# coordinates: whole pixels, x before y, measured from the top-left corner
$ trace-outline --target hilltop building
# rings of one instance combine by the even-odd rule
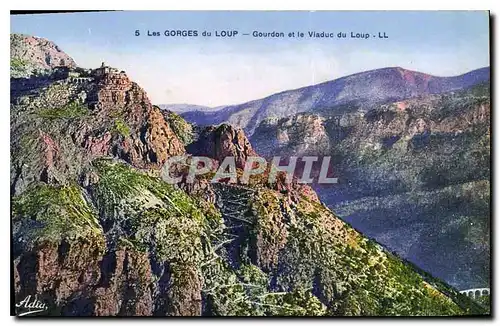
[[[100,68],[95,69],[93,73],[95,77],[99,78],[105,75],[106,74],[111,74],[109,73],[116,74],[120,73],[118,69],[108,66],[107,67],[103,61]]]
[[[69,79],[80,81],[95,79],[99,79],[103,77],[108,74],[125,74],[125,72],[109,66],[106,66],[104,62],[102,62],[101,67],[94,69],[86,69],[78,67],[76,68],[72,68],[65,66],[59,66],[54,68],[52,74],[51,78],[56,80]]]

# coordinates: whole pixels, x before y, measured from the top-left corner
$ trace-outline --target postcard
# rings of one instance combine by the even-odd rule
[[[488,11],[95,11],[91,12],[11,12],[10,59],[10,147],[12,315],[20,317],[97,316],[216,317],[293,316],[300,317],[490,316],[491,159],[490,18]]]

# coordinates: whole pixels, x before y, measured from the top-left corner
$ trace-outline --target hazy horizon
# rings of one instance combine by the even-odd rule
[[[212,107],[244,103],[284,91],[313,85],[361,72],[389,67],[399,67],[436,76],[455,76],[489,66],[489,17],[487,11],[383,12],[170,12],[110,12],[22,15],[11,16],[11,32],[42,37],[54,42],[82,67],[97,67],[103,61],[124,71],[147,92],[154,104],[188,104]],[[182,38],[143,36],[148,31],[162,31],[167,29],[216,30],[237,30],[241,32],[266,31],[368,32],[375,34],[382,31],[388,35],[388,39],[275,38],[271,39],[240,36],[233,38]],[[134,36],[135,30],[140,30],[141,36]]]

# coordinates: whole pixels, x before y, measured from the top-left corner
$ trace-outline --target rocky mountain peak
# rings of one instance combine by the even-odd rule
[[[11,51],[11,74],[13,73],[17,76],[28,76],[32,73],[52,69],[56,67],[68,67],[73,68],[77,67],[75,61],[53,42],[43,38],[21,34],[10,34]]]
[[[231,156],[235,157],[236,167],[243,169],[247,158],[251,156],[257,156],[243,130],[227,124],[223,124],[217,127],[211,126],[204,129],[200,134],[198,140],[188,146],[188,151],[194,155],[205,156],[215,159],[221,162],[223,161],[225,157]]]
[[[168,157],[185,154],[184,146],[165,119],[159,109],[151,104],[144,90],[129,79],[125,72],[109,67],[103,67],[92,70],[73,68],[60,72],[59,68],[48,76],[11,79],[12,88],[12,135],[13,165],[16,169],[13,187],[17,193],[30,183],[38,180],[63,182],[76,178],[92,160],[101,157],[113,157],[121,159],[138,168],[160,169]],[[30,125],[23,123],[26,112],[32,116]]]

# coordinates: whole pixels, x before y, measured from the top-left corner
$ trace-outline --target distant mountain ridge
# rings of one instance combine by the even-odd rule
[[[199,105],[189,104],[181,103],[183,104],[162,104],[156,105],[162,110],[166,110],[174,112],[180,114],[187,112],[194,111],[213,111],[218,110],[223,107],[211,107]]]
[[[285,91],[260,99],[237,105],[226,106],[214,112],[207,112],[200,110],[193,110],[181,113],[184,118],[190,122],[200,125],[211,125],[223,123],[228,123],[245,129],[247,133],[251,135],[260,122],[268,118],[281,118],[303,112],[312,112],[342,105],[351,104],[364,107],[416,97],[423,95],[436,94],[465,89],[490,79],[490,71],[489,67],[480,68],[458,76],[450,77],[439,77],[398,67],[390,67],[358,73],[315,85]]]

